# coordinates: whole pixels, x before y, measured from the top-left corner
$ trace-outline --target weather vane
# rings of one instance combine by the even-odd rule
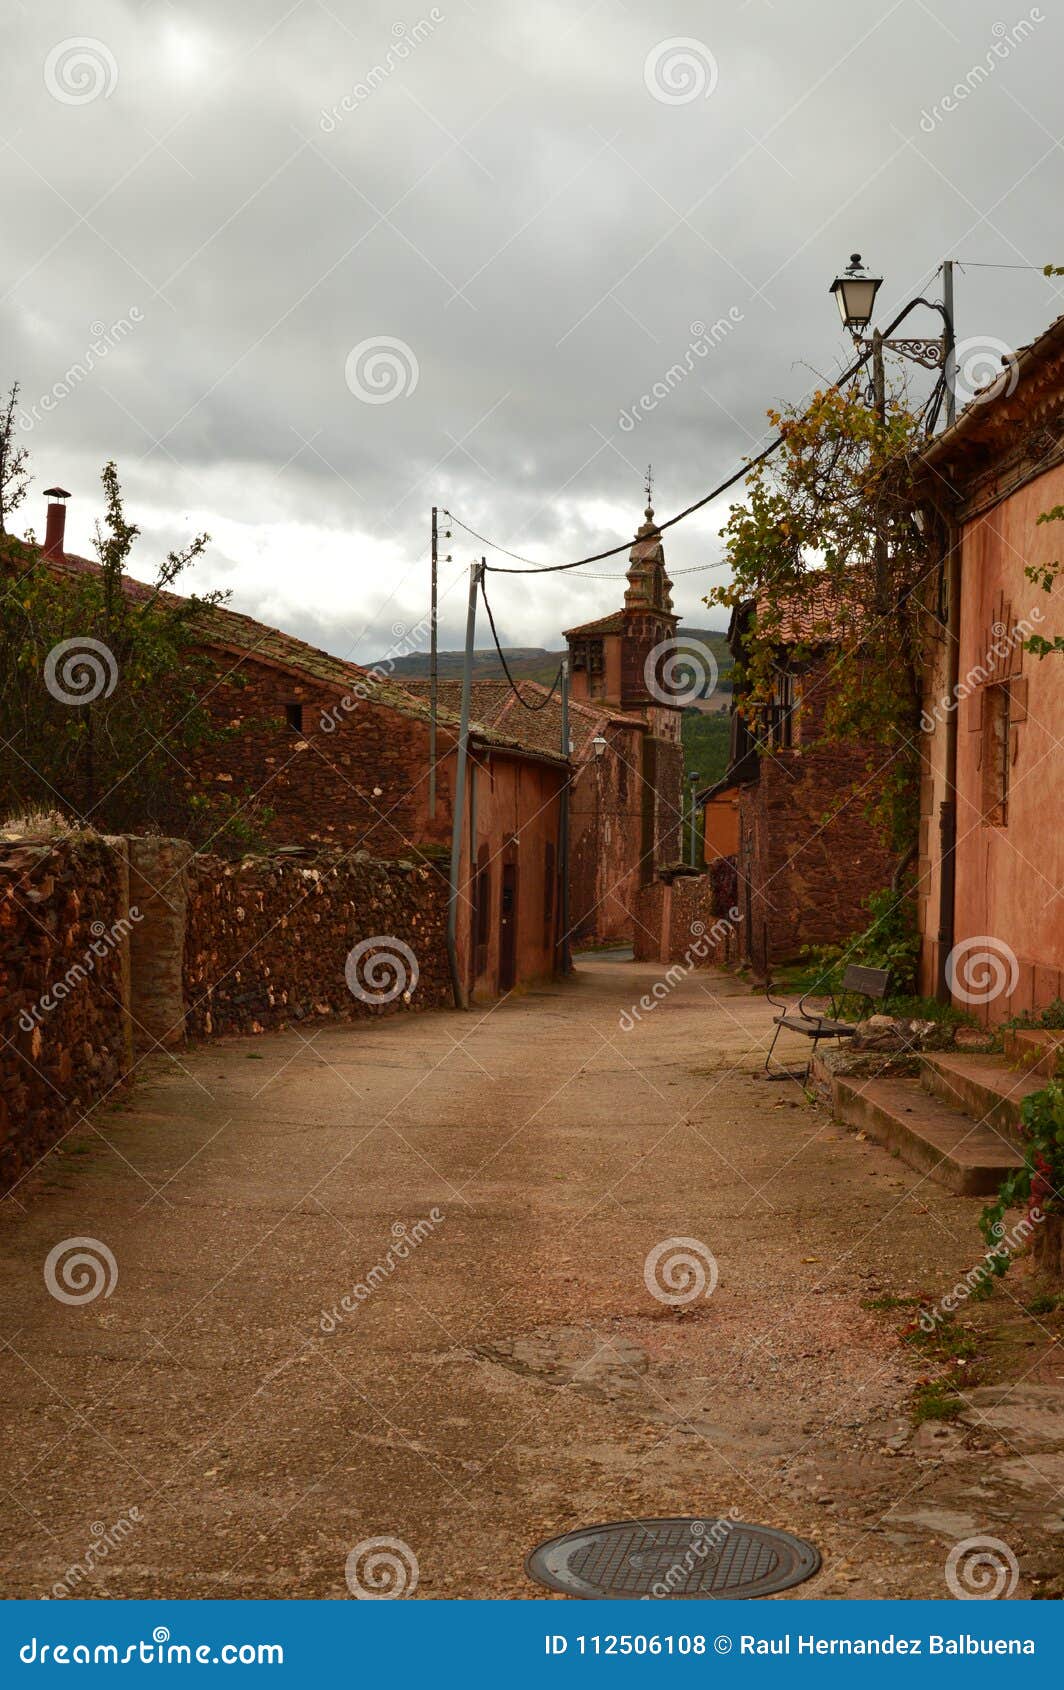
[[[648,464],[645,479],[645,490],[648,507],[651,503],[652,499],[652,486],[653,480],[652,465]]]

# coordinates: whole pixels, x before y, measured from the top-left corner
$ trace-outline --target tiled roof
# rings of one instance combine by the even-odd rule
[[[1038,391],[1038,383],[1031,380],[1039,367],[1064,354],[1064,317],[1062,313],[1036,339],[1017,349],[1003,365],[1002,371],[976,392],[952,425],[932,440],[920,455],[920,461],[928,465],[941,463],[952,457],[956,451],[978,444],[990,436],[1009,430],[1015,419],[1022,414],[1026,421],[1036,420],[1042,410],[1047,421],[1055,417],[1059,407],[1059,391],[1047,394]]]
[[[785,597],[774,602],[768,593],[758,599],[759,610],[771,604],[779,619],[779,639],[781,644],[822,644],[842,639],[845,631],[842,619],[842,609],[834,583],[826,577],[821,581],[812,583],[809,592],[801,596]]]
[[[196,618],[195,629],[204,644],[281,668],[292,674],[336,687],[338,697],[356,690],[402,715],[426,721],[430,714],[428,698],[420,687],[416,692],[365,667],[313,647],[294,636],[222,606],[205,606]],[[516,721],[498,729],[493,722],[484,721],[482,738],[502,750],[522,750],[560,759],[560,731],[549,745],[539,736],[515,734]],[[100,574],[97,562],[67,552],[63,557],[43,560],[56,572],[80,575]],[[459,727],[458,699],[452,709],[441,688],[437,721],[452,732]],[[125,575],[122,589],[131,600],[145,602],[154,595],[154,587]],[[158,595],[175,604],[186,602],[180,595],[169,592]]]
[[[624,623],[624,613],[620,610],[596,620],[565,631],[563,636],[567,639],[576,636],[615,634],[623,633]]]
[[[513,737],[516,742],[542,753],[559,754],[561,742],[561,702],[557,692],[541,709],[529,710],[521,705],[506,679],[472,682],[470,711],[472,723]],[[645,729],[646,723],[642,718],[584,701],[569,700],[569,726],[575,760],[579,762],[591,755],[591,742],[612,723]],[[460,680],[449,678],[438,682],[438,700],[455,716],[459,714],[462,684]],[[549,689],[535,681],[523,680],[518,683],[521,695],[534,703],[547,697]],[[407,684],[422,696],[427,696],[430,682],[420,678]]]
[[[833,582],[826,575],[822,581],[812,583],[808,593],[799,597],[795,595],[774,596],[767,592],[760,595],[757,601],[749,600],[737,606],[733,611],[728,633],[728,641],[734,655],[740,659],[742,655],[742,639],[754,610],[763,611],[771,607],[780,621],[776,639],[780,645],[814,645],[836,643],[845,638],[844,608],[840,602]]]

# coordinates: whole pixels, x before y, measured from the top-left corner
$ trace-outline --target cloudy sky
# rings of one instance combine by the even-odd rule
[[[642,0],[442,0],[440,6],[332,0],[3,0],[0,132],[4,195],[0,382],[21,381],[24,434],[36,480],[21,514],[42,530],[44,486],[70,488],[69,545],[88,551],[99,504],[99,466],[114,456],[142,536],[139,571],[198,528],[213,542],[191,585],[230,587],[234,605],[345,655],[374,658],[427,611],[429,510],[434,501],[501,545],[546,563],[622,542],[639,519],[644,465],[653,460],[658,517],[670,515],[720,480],[764,437],[766,406],[800,396],[849,357],[827,284],[854,249],[885,276],[880,317],[929,288],[944,256],[968,262],[957,276],[957,335],[978,353],[1024,343],[1064,307],[1040,266],[1063,261],[1059,81],[1064,19],[1057,9],[991,0]],[[557,645],[560,629],[617,604],[612,562],[589,576],[495,577],[492,599],[508,642]],[[443,573],[442,644],[458,644],[468,560],[483,549],[456,527]],[[668,536],[669,564],[692,570],[719,560],[720,504]],[[677,576],[677,602],[689,620],[706,621],[699,599],[719,569]]]

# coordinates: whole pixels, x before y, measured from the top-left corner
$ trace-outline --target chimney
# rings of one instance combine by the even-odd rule
[[[64,555],[66,508],[66,500],[71,496],[68,491],[57,486],[45,490],[48,500],[44,557],[62,559]]]

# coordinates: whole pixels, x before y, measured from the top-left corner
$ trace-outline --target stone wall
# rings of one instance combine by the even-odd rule
[[[434,818],[428,815],[428,721],[373,698],[361,698],[246,656],[238,661],[229,653],[208,653],[218,664],[219,679],[206,704],[217,726],[232,731],[229,737],[183,756],[189,790],[254,794],[247,818],[272,847],[297,842],[320,848],[366,849],[379,858],[407,857],[423,842],[447,844],[450,838],[452,765],[446,754],[454,735],[442,725],[439,738],[438,799]],[[302,718],[299,730],[289,725],[285,711],[299,707]]]
[[[129,1009],[130,937],[136,923],[129,905],[128,861],[123,842],[82,835],[67,839],[0,844],[0,1190],[9,1189],[62,1134],[75,1127],[89,1109],[114,1090],[130,1067],[132,1053]]]
[[[744,954],[762,974],[774,963],[798,959],[806,947],[839,943],[867,924],[866,898],[891,882],[895,859],[868,818],[867,808],[883,785],[877,767],[890,761],[883,749],[844,743],[818,743],[830,684],[827,666],[820,662],[804,674],[794,750],[761,754],[759,779],[740,790],[739,900],[745,916]]]
[[[288,852],[236,862],[192,854],[186,842],[154,838],[104,839],[88,835],[0,844],[0,1191],[10,1188],[52,1145],[129,1077],[145,1054],[191,1037],[267,1031],[330,1016],[359,1017],[451,1003],[446,941],[447,881],[439,867],[407,860],[380,861],[363,852],[344,858]]]
[[[642,889],[638,897],[635,958],[664,964],[681,963],[689,967],[722,966],[737,961],[742,951],[741,915],[734,901],[734,866],[729,859],[721,859],[714,874],[669,874]],[[725,864],[730,865],[730,873],[723,870]]]
[[[362,853],[335,861],[253,857],[237,864],[199,855],[190,860],[184,975],[187,1031],[190,1037],[266,1030],[331,1015],[363,1016],[403,1009],[437,1007],[451,1002],[446,942],[447,882],[437,868],[402,861],[383,863]],[[353,974],[355,989],[349,987],[344,968],[351,949],[373,937],[381,939]]]

